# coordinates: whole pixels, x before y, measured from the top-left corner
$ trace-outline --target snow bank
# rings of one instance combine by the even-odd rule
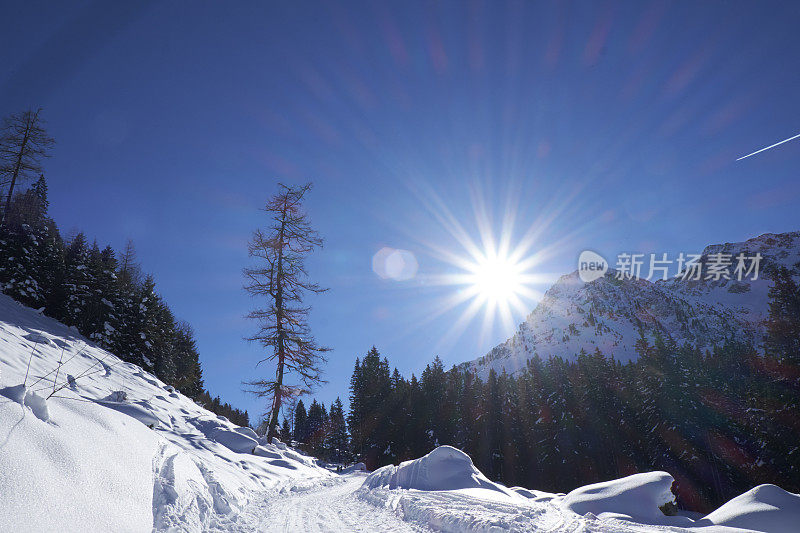
[[[0,526],[0,531],[77,531],[204,531],[225,528],[248,502],[280,484],[333,477],[331,473],[315,465],[314,460],[291,449],[259,442],[251,429],[237,427],[223,417],[217,417],[144,370],[92,345],[63,325],[0,295]],[[55,380],[61,389],[50,397]],[[251,454],[258,445],[263,456]],[[59,359],[66,363],[56,371]]]
[[[610,516],[628,518],[646,522],[663,522],[665,514],[658,508],[674,501],[674,496],[670,490],[674,480],[670,474],[660,471],[635,474],[619,479],[588,485],[569,492],[561,502],[562,507],[580,515],[590,513],[599,517]]]
[[[698,525],[710,524],[771,533],[794,533],[800,530],[800,495],[788,492],[773,484],[763,484],[729,501],[699,521]]]
[[[365,479],[363,487],[367,488],[412,489],[426,491],[449,491],[458,490],[475,496],[516,500],[523,498],[509,489],[488,479],[474,466],[470,457],[462,451],[450,446],[440,446],[421,458],[404,462],[397,466],[389,465],[376,470]]]
[[[800,495],[789,493],[773,485],[762,485],[732,500],[704,518],[680,514],[668,517],[660,508],[674,503],[671,474],[660,471],[636,474],[623,478],[580,487],[565,495],[518,487],[508,488],[488,480],[474,466],[469,456],[451,446],[441,446],[422,458],[381,468],[368,475],[356,495],[360,499],[393,512],[402,519],[433,530],[451,533],[474,532],[499,533],[505,531],[535,532],[544,531],[552,532],[581,531],[600,533],[650,533],[655,530],[691,533],[731,533],[745,530],[772,533],[784,533],[800,531]]]

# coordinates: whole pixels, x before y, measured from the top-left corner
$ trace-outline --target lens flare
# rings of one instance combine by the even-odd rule
[[[478,341],[482,343],[494,338],[503,338],[513,333],[519,323],[544,294],[540,291],[555,279],[552,273],[541,272],[542,262],[550,258],[561,244],[557,241],[545,246],[542,242],[542,235],[550,229],[551,221],[543,216],[536,220],[518,239],[514,239],[514,223],[517,212],[515,195],[509,194],[501,220],[494,220],[489,212],[483,195],[476,190],[471,191],[474,220],[460,220],[431,188],[425,187],[416,194],[424,206],[452,239],[419,239],[429,253],[447,267],[447,271],[423,276],[420,281],[427,286],[450,287],[429,311],[421,322],[427,322],[461,307],[456,319],[436,344],[436,348],[446,348],[478,320],[480,324]]]

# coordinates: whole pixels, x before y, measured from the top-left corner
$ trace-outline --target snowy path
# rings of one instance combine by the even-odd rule
[[[356,497],[355,492],[364,481],[363,475],[350,475],[333,478],[305,486],[292,485],[267,493],[263,499],[251,502],[235,519],[235,523],[220,523],[212,525],[214,529],[227,531],[268,532],[379,532],[394,533],[429,531],[403,521],[388,510],[376,507]]]
[[[671,527],[638,524],[615,520],[600,520],[567,512],[556,506],[545,503],[533,503],[521,506],[485,500],[451,492],[418,492],[377,490],[358,492],[364,480],[364,475],[354,474],[297,484],[296,479],[264,493],[250,502],[240,513],[223,518],[211,524],[210,531],[247,533],[258,532],[317,533],[321,532],[372,533],[430,532],[434,531],[450,533],[515,531],[520,532],[575,533],[626,533],[683,532],[688,530]]]

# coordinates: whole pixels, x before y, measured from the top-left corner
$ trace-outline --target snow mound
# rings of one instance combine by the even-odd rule
[[[775,485],[769,484],[762,484],[732,499],[699,521],[698,525],[708,523],[715,525],[772,533],[796,533],[800,527],[800,495],[788,492]]]
[[[28,407],[39,420],[46,422],[50,420],[46,399],[41,396],[34,391],[29,389],[23,384],[0,388],[0,394],[14,402],[19,404],[24,407]]]
[[[590,513],[599,517],[631,518],[638,521],[651,522],[663,522],[664,514],[659,508],[669,503],[674,503],[674,496],[670,490],[674,480],[668,472],[656,471],[637,474],[614,480],[588,485],[569,492],[561,502],[562,507],[580,515]]]
[[[34,391],[28,391],[25,396],[24,401],[24,405],[30,408],[34,415],[40,420],[47,423],[50,419],[50,416],[46,399],[38,394]]]
[[[313,459],[288,448],[261,443],[250,428],[241,428],[212,413],[137,366],[121,360],[78,335],[69,328],[0,294],[0,497],[0,531],[170,531],[193,532],[224,529],[250,501],[261,498],[277,486],[295,482],[335,478],[333,474],[317,466]],[[264,457],[251,453],[260,444]]]
[[[355,472],[366,472],[366,466],[363,462],[359,462],[343,469],[340,472],[340,474],[349,474]]]
[[[252,453],[255,448],[259,445],[258,441],[239,432],[219,427],[211,433],[211,437],[215,441],[221,444],[230,450],[239,453]]]
[[[260,438],[252,428],[246,427],[238,427],[234,428],[236,432],[249,437],[255,441],[260,441]]]
[[[440,446],[421,458],[404,462],[397,466],[389,465],[376,470],[365,479],[363,488],[412,489],[426,491],[468,491],[477,496],[492,497],[505,497],[513,500],[522,498],[509,489],[488,479],[474,466],[470,457],[462,451],[450,446]]]

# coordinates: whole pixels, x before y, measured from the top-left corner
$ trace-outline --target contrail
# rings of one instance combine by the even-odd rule
[[[800,137],[800,133],[794,136],[781,141],[774,144],[761,149],[749,154],[735,160],[738,161],[757,154],[766,150],[770,149],[787,142]]]

